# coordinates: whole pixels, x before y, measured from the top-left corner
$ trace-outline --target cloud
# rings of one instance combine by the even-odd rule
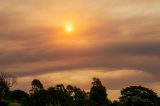
[[[58,47],[54,45],[53,46],[53,50],[51,45],[40,45],[38,44],[19,47],[18,47],[14,49],[5,50],[1,51],[0,61],[1,65],[1,66],[10,65],[16,65],[21,68],[21,65],[31,63],[31,64],[35,62],[40,63],[38,62],[45,63],[50,62],[50,63],[58,61],[60,62],[57,66],[55,65],[40,69],[39,68],[30,72],[37,74],[42,71],[40,70],[47,70],[44,72],[52,72],[55,70],[71,70],[78,69],[93,68],[97,67],[100,68],[104,68],[125,69],[134,69],[153,72],[158,72],[159,68],[160,68],[158,62],[159,61],[160,43],[158,42],[123,42],[125,43],[113,44],[109,46],[105,46],[105,44],[101,45],[96,45],[93,47],[72,47],[68,46],[64,47]],[[23,74],[26,71],[22,71]],[[62,63],[67,63],[65,64]]]
[[[20,78],[18,87],[20,86],[25,89],[25,85],[29,86],[30,81],[34,78],[42,79],[48,86],[57,83],[63,82],[76,84],[76,80],[84,88],[89,88],[88,84],[93,76],[101,77],[105,85],[109,85],[109,89],[119,89],[130,84],[136,84],[145,85],[154,89],[159,81],[160,67],[159,63],[160,57],[160,29],[159,13],[160,9],[158,5],[160,0],[150,1],[151,0],[133,1],[129,0],[125,2],[121,0],[111,1],[99,1],[87,0],[84,2],[78,0],[70,1],[64,0],[64,3],[57,1],[38,1],[21,1],[13,0],[11,1],[0,1],[2,5],[0,9],[0,65],[1,71],[12,73]],[[72,36],[65,36],[62,30],[63,24],[67,19],[71,19],[75,22],[77,30]],[[56,83],[48,83],[53,79]],[[86,82],[79,80],[86,79]]]

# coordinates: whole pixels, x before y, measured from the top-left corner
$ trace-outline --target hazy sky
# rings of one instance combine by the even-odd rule
[[[119,96],[119,90],[124,87],[131,85],[142,85],[153,89],[159,93],[160,89],[160,10],[160,0],[56,0],[0,0],[0,65],[1,71],[11,73],[17,76],[18,80],[14,88],[19,88],[24,90],[28,90],[31,88],[30,83],[34,78],[40,79],[43,83],[45,87],[51,86],[60,83],[77,85],[83,89],[88,90],[91,86],[92,77],[99,77],[102,81],[109,91],[109,96],[112,100]],[[68,34],[65,29],[66,25],[72,25],[74,30]]]

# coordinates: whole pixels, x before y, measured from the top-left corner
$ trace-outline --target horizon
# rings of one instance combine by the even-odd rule
[[[89,90],[91,86],[92,77],[97,77],[101,79],[102,83],[107,89],[109,98],[112,100],[118,99],[121,89],[131,85],[140,85],[152,89],[160,96],[160,66],[159,62],[160,58],[160,0],[126,0],[128,1],[120,0],[116,0],[112,1],[108,0],[95,1],[91,0],[69,0],[54,1],[48,0],[8,0],[6,1],[0,1],[0,54],[0,65],[1,71],[17,76],[17,84],[11,89],[22,89],[26,91],[31,88],[31,81],[36,78],[40,80],[44,84],[45,88],[59,83],[75,85],[85,90]]]

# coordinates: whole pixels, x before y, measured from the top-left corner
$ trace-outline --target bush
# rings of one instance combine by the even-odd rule
[[[0,101],[0,106],[8,106],[9,104],[9,102],[7,101]]]
[[[19,103],[10,103],[9,106],[21,106],[21,104]]]

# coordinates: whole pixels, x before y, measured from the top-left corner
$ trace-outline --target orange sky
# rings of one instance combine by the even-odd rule
[[[92,77],[99,77],[108,90],[109,96],[112,100],[118,98],[120,90],[124,87],[131,85],[141,85],[152,88],[159,94],[160,88],[160,80],[159,76],[160,72],[160,67],[159,63],[160,57],[160,14],[159,0],[106,0],[92,1],[94,0],[58,0],[60,1],[50,0],[1,0],[0,3],[0,67],[2,71],[12,73],[18,77],[18,81],[14,89],[18,88],[26,90],[30,89],[30,82],[35,78],[40,79],[46,87],[54,85],[58,83],[71,84],[76,85],[86,90],[88,90],[91,86]],[[67,32],[66,27],[70,25],[74,30],[71,32]]]

